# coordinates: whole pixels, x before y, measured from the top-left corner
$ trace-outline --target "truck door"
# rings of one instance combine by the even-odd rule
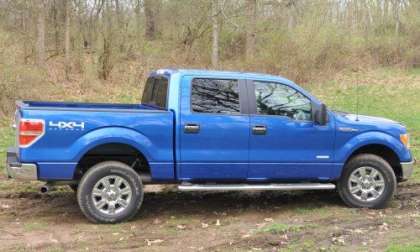
[[[180,161],[177,168],[178,178],[182,180],[209,180],[213,179],[234,180],[246,179],[248,168],[249,136],[249,118],[245,104],[247,95],[246,82],[242,80],[226,78],[194,77],[184,76],[181,85],[181,110],[180,122],[178,131],[180,135]]]
[[[250,167],[248,175],[248,180],[328,180],[332,175],[332,169],[334,133],[333,121],[324,126],[317,125],[313,122],[311,100],[297,90],[290,86],[275,82],[247,81],[250,100],[250,125],[251,129],[250,142]]]

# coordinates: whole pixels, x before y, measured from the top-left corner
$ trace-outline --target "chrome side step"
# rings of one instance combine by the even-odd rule
[[[182,191],[246,191],[244,190],[252,191],[275,190],[291,191],[296,190],[331,190],[336,188],[335,184],[329,183],[299,183],[277,184],[194,184],[184,183],[180,185],[179,184],[178,189]]]

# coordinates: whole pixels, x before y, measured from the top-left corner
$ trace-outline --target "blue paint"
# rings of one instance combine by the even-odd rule
[[[29,148],[19,148],[19,161],[38,164],[38,177],[43,180],[73,180],[73,175],[78,163],[85,153],[97,146],[109,143],[119,143],[129,145],[141,152],[148,161],[153,181],[177,182],[198,180],[217,181],[225,180],[238,181],[283,181],[310,180],[325,181],[338,179],[345,163],[350,156],[361,147],[372,144],[387,146],[396,154],[401,162],[407,162],[413,159],[411,153],[399,140],[400,134],[406,133],[406,128],[397,123],[383,118],[360,116],[358,121],[354,115],[337,113],[330,111],[328,125],[320,126],[311,121],[297,121],[281,116],[269,116],[244,113],[235,115],[197,113],[191,112],[190,97],[192,78],[212,78],[267,81],[286,85],[295,89],[311,100],[313,104],[320,105],[320,101],[291,81],[277,76],[252,73],[170,69],[153,72],[150,76],[163,76],[170,81],[168,92],[167,109],[160,109],[149,105],[135,104],[68,103],[60,102],[39,102],[29,101],[18,104],[18,117],[22,118],[43,119],[46,123],[46,134]],[[56,123],[61,121],[68,122],[84,123],[84,129],[59,129],[49,126],[50,122]],[[185,123],[195,123],[201,126],[198,134],[189,134],[184,132]],[[255,135],[251,133],[251,127],[262,124],[267,126],[267,135]],[[248,95],[254,91],[248,90]]]

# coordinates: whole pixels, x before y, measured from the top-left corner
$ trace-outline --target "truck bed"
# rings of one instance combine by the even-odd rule
[[[173,112],[148,105],[136,104],[113,104],[33,101],[17,101],[16,125],[20,125],[20,121],[27,119],[39,120],[44,123],[43,133],[39,139],[28,147],[18,147],[17,157],[20,162],[35,163],[38,168],[38,180],[73,180],[77,164],[87,155],[97,155],[96,148],[103,152],[113,148],[124,149],[124,146],[129,146],[140,153],[148,162],[152,177],[157,180],[174,180],[174,154],[173,149],[174,129]]]

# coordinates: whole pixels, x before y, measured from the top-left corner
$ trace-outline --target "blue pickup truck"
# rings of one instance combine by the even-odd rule
[[[7,171],[10,178],[45,181],[47,186],[69,184],[77,193],[77,197],[81,210],[90,221],[104,223],[113,223],[126,220],[134,216],[142,204],[144,185],[152,183],[176,183],[179,190],[189,191],[270,190],[337,190],[344,202],[351,207],[384,208],[394,195],[398,182],[405,180],[412,174],[414,159],[409,149],[409,137],[404,126],[388,119],[344,113],[328,110],[324,104],[290,80],[271,75],[251,73],[176,69],[162,69],[151,73],[146,82],[141,104],[112,104],[17,101],[16,119],[16,146],[9,148],[7,155]]]

